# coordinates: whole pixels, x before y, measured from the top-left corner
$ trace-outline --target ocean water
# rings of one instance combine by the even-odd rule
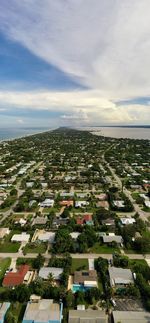
[[[0,141],[4,140],[8,140],[22,137],[38,133],[47,131],[52,129],[44,127],[29,128],[29,127],[27,128],[1,128],[0,131]]]
[[[122,138],[139,139],[146,139],[150,140],[150,126],[149,128],[147,127],[125,127],[88,127],[82,129],[88,130],[97,135],[101,136],[117,138]]]

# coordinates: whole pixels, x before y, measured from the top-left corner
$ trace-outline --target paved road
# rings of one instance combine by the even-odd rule
[[[107,259],[112,259],[112,254],[92,254],[86,253],[88,254],[83,253],[85,254],[70,254],[73,259],[96,259],[100,257]],[[20,257],[29,258],[36,258],[38,254],[34,253],[30,253],[25,255],[25,256],[21,253],[23,252],[18,252],[16,253],[0,253],[0,258],[4,258],[8,257],[13,258],[15,259]],[[130,259],[150,259],[150,254],[145,255],[139,254],[126,254],[129,258]],[[50,254],[46,254],[48,253],[42,255],[49,260],[52,256],[51,254]],[[56,255],[56,257],[63,257],[63,255]]]
[[[124,186],[123,191],[124,193],[133,205],[134,209],[139,215],[143,221],[147,221],[148,217],[150,216],[150,212],[144,212],[135,201],[132,196],[130,191],[126,188]],[[109,165],[105,159],[105,155],[106,151],[109,151],[107,150],[112,149],[113,146],[110,147],[106,150],[102,156],[103,159],[110,171],[113,177],[117,183],[119,188],[122,189],[122,184],[121,180],[117,174],[116,174],[114,169]]]
[[[124,186],[123,191],[124,193],[133,205],[134,206],[134,210],[139,214],[142,220],[146,221],[149,216],[150,216],[150,212],[144,212],[135,201],[132,196],[130,191],[125,188]],[[116,173],[115,173],[114,169],[107,164],[107,165],[113,176],[117,182],[120,189],[122,189],[122,183],[120,179]]]
[[[16,202],[10,207],[8,211],[4,212],[1,212],[3,215],[0,220],[0,224],[9,216],[10,216],[11,213],[13,213],[13,210],[16,205],[17,205],[19,197],[23,194],[25,190],[21,190],[20,187],[21,181],[22,183],[23,178],[26,178],[28,174],[32,173],[35,169],[39,168],[43,162],[38,162],[37,164],[33,165],[29,171],[25,175],[20,178],[15,186],[15,187],[17,191],[17,195],[18,197]],[[25,214],[25,212],[22,213]]]

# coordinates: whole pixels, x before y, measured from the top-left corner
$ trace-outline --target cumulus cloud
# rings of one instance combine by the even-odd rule
[[[148,122],[149,114],[149,105],[117,105],[108,99],[102,98],[99,92],[94,90],[88,91],[71,91],[67,92],[47,91],[36,92],[38,91],[28,92],[0,92],[0,106],[9,108],[10,107],[14,107],[20,111],[25,111],[30,109],[38,113],[42,111],[49,112],[52,116],[57,111],[58,115],[57,122],[55,122],[59,125],[65,123],[69,125],[77,124],[83,125],[88,124],[92,125],[109,124],[132,124],[136,123],[140,124]],[[18,122],[22,123],[24,121],[20,117]]]
[[[150,21],[149,17],[150,7],[150,0],[128,0],[124,1],[116,0],[70,0],[66,1],[62,0],[8,0],[10,1],[1,0],[0,5],[0,28],[12,39],[21,43],[36,55],[41,57],[48,62],[55,65],[89,87],[99,89],[101,95],[110,99],[115,99],[139,96],[149,95],[150,81],[149,69],[150,63]]]

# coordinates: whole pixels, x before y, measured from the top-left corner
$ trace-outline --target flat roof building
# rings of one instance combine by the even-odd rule
[[[108,321],[108,317],[105,313],[104,311],[98,310],[91,310],[87,309],[89,310],[70,310],[69,313],[69,323],[107,323]]]
[[[84,284],[84,286],[97,287],[98,281],[97,274],[96,270],[90,270],[86,271],[75,271],[74,276],[74,284]]]
[[[113,311],[113,315],[114,323],[119,323],[117,322],[126,323],[150,323],[150,313],[145,311]]]
[[[14,234],[12,238],[11,239],[12,243],[13,241],[22,242],[28,242],[30,238],[30,234],[25,233],[27,232],[23,232],[20,234]]]
[[[115,267],[111,266],[113,267],[109,267],[108,272],[109,270],[110,282],[111,286],[119,288],[124,287],[131,284],[135,284],[134,283],[133,275],[130,269],[126,269]]]
[[[52,299],[40,299],[42,300],[38,300],[35,302],[28,302],[25,312],[24,317],[22,323],[31,323],[29,322],[36,323],[61,323],[62,319],[62,304],[58,304],[54,303]]]
[[[52,274],[52,276],[53,276],[55,280],[60,280],[61,278],[61,276],[63,272],[63,268],[49,267],[42,267],[39,272],[39,277],[40,277],[45,280],[47,280],[50,274]]]

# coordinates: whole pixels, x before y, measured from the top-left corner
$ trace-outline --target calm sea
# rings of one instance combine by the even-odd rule
[[[0,141],[3,140],[8,140],[22,137],[46,131],[50,130],[52,129],[48,128],[43,127],[45,128],[39,127],[41,128],[16,128],[18,129],[14,128],[1,128],[0,131]]]
[[[86,128],[82,128],[84,129],[92,131],[94,134],[109,137],[118,138],[122,138],[139,139],[149,139],[150,141],[150,128],[146,128],[138,127],[137,128],[133,127],[87,127]]]
[[[82,130],[87,130],[93,132],[94,134],[108,137],[119,138],[142,139],[149,139],[150,141],[150,128],[146,128],[138,127],[140,128],[124,127],[83,127]],[[8,140],[30,135],[51,130],[53,129],[51,128],[42,127],[38,128],[1,128],[0,131],[0,141],[3,140]]]

